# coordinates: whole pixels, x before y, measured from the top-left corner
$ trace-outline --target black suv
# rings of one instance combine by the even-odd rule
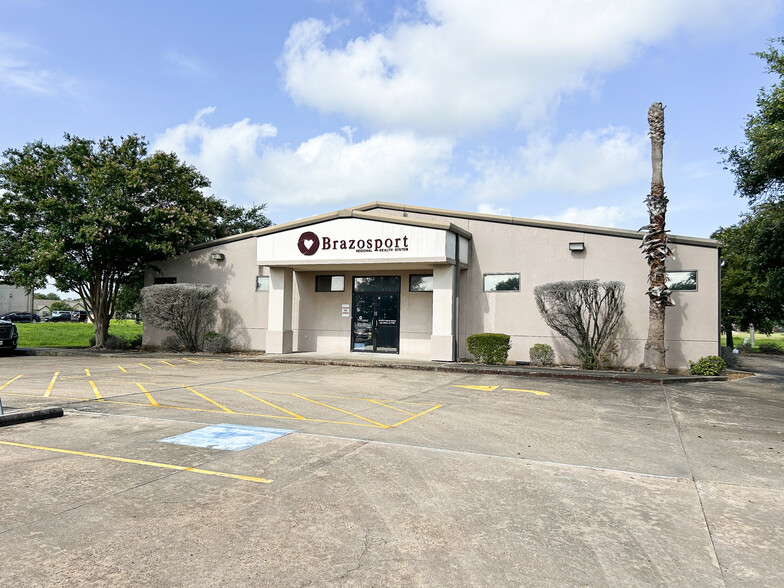
[[[87,312],[83,310],[79,310],[75,311],[71,311],[71,321],[86,322],[88,317]]]
[[[32,316],[30,312],[12,312],[7,314],[0,317],[0,319],[10,321],[16,323],[40,322],[40,318],[38,314],[32,314]]]
[[[8,350],[12,351],[17,348],[18,338],[17,326],[12,322],[0,319],[0,350]]]
[[[72,318],[72,314],[71,311],[53,311],[49,317],[44,317],[44,322],[70,322]]]

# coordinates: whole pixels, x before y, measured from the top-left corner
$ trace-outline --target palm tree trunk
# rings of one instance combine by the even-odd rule
[[[637,369],[641,372],[666,373],[665,342],[665,309],[672,304],[669,291],[666,287],[666,259],[673,254],[669,247],[665,225],[666,211],[668,200],[665,194],[662,170],[663,164],[664,124],[664,109],[662,104],[658,102],[652,104],[648,112],[649,132],[651,139],[652,180],[650,193],[646,199],[649,213],[649,224],[639,230],[648,230],[641,245],[650,269],[648,278],[649,316],[648,338],[644,350],[643,361]]]

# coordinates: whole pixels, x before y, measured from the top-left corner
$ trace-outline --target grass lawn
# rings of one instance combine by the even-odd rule
[[[90,347],[90,341],[94,334],[94,325],[87,323],[45,323],[23,323],[17,324],[19,335],[18,347],[44,347],[77,348]],[[130,338],[142,334],[142,324],[137,324],[133,321],[111,320],[109,334]]]
[[[769,342],[777,344],[784,349],[784,333],[772,333],[769,337],[761,333],[755,333],[755,345],[751,350],[755,352],[759,351],[758,346],[762,343]],[[738,347],[743,344],[744,339],[749,337],[749,332],[733,332],[733,339],[734,347]],[[726,336],[722,334],[721,343],[723,346],[726,342]]]

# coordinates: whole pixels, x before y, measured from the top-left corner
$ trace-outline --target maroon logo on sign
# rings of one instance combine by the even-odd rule
[[[303,255],[309,256],[314,254],[319,248],[320,242],[318,236],[312,232],[308,231],[301,234],[298,243],[298,248]]]

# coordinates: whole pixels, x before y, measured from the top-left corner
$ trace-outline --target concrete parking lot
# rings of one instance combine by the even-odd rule
[[[91,357],[0,357],[0,397],[6,410],[62,405],[65,417],[0,428],[1,586],[85,585],[270,586],[682,585],[779,586],[784,585],[784,510],[784,364],[772,358],[751,358],[760,375],[732,382],[677,385],[621,384],[367,368],[261,363],[196,356],[122,354]]]

